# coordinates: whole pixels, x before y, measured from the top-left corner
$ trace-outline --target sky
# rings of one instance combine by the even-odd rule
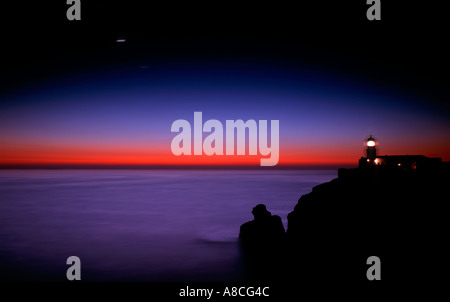
[[[204,28],[196,23],[188,34],[178,27],[162,30],[155,34],[139,23],[118,31],[125,18],[118,21],[108,19],[109,28],[101,21],[83,23],[79,28],[65,20],[51,20],[36,29],[29,28],[18,35],[11,33],[2,72],[2,88],[0,95],[0,166],[48,164],[129,165],[258,165],[261,156],[174,156],[170,147],[175,134],[169,131],[174,120],[185,119],[193,125],[194,112],[202,111],[204,121],[217,118],[224,126],[226,120],[279,120],[280,130],[279,165],[355,165],[364,152],[364,141],[371,133],[378,141],[379,154],[418,154],[450,160],[450,123],[445,80],[433,70],[438,69],[445,52],[436,41],[426,47],[416,41],[420,35],[405,34],[403,41],[396,42],[397,23],[384,23],[380,29],[368,28],[378,40],[376,44],[370,37],[355,41],[358,31],[339,31],[340,38],[327,27],[299,36],[290,31],[276,32],[236,32],[235,28],[192,34],[193,29]],[[54,24],[59,24],[73,36],[60,39]],[[46,33],[41,44],[36,38],[36,31]],[[36,47],[35,54],[17,52]],[[424,32],[422,36],[431,41],[430,33]],[[122,43],[115,42],[119,37],[127,40]],[[184,23],[179,17],[174,22]]]

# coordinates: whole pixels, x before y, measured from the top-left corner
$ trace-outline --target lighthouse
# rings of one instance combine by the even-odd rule
[[[376,147],[379,144],[371,134],[365,141],[364,144],[366,147],[366,157],[361,157],[359,160],[359,169],[369,169],[366,171],[384,171],[388,170],[393,171],[407,171],[420,169],[429,171],[430,170],[440,169],[442,166],[442,158],[430,158],[423,155],[377,155]],[[343,175],[350,172],[340,169],[339,175]]]
[[[366,152],[367,158],[367,162],[370,164],[374,164],[377,156],[376,153],[376,140],[370,135],[366,142],[367,149]]]

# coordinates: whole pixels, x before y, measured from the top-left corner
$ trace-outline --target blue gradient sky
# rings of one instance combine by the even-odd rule
[[[280,164],[348,164],[356,161],[363,151],[363,141],[370,133],[379,139],[381,151],[388,154],[422,154],[450,159],[448,114],[431,105],[424,99],[400,88],[380,84],[323,66],[297,65],[270,62],[214,61],[210,60],[158,62],[135,60],[54,77],[9,94],[2,99],[0,115],[0,134],[2,159],[3,163],[51,163],[56,158],[58,163],[84,162],[166,164],[181,162],[170,153],[170,142],[174,135],[170,130],[171,123],[178,119],[187,119],[193,126],[193,111],[203,111],[203,120],[218,119],[224,123],[226,119],[280,120]],[[216,156],[214,160],[220,165],[222,159]],[[202,163],[197,157],[192,163]],[[185,164],[192,160],[185,156]]]

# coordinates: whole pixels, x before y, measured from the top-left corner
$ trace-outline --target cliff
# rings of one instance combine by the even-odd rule
[[[287,253],[288,257],[287,272],[290,280],[303,279],[337,281],[366,280],[367,262],[368,256],[379,256],[382,264],[382,280],[397,282],[402,281],[429,281],[437,278],[446,256],[445,248],[447,239],[448,221],[448,213],[445,209],[449,200],[448,187],[450,183],[448,166],[443,165],[438,168],[430,170],[407,170],[373,167],[362,169],[340,170],[338,178],[313,188],[312,192],[301,197],[294,209],[288,216],[288,246]]]

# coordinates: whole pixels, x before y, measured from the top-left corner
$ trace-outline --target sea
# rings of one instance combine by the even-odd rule
[[[82,281],[239,281],[243,278],[241,253],[238,241],[240,225],[252,219],[251,209],[262,202],[272,214],[279,215],[287,229],[287,216],[302,195],[310,192],[313,187],[337,177],[337,170],[91,170],[0,170],[0,280],[23,281],[65,281],[67,271],[72,263],[67,263],[67,257],[76,256],[80,259]]]

